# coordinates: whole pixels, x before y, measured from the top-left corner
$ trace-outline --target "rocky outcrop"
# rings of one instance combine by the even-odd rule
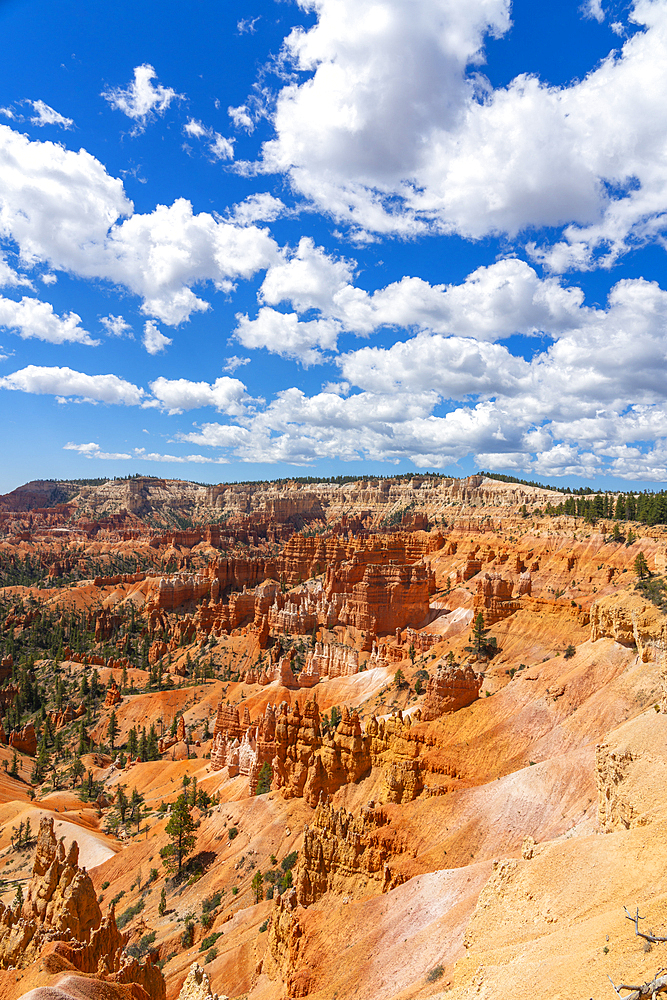
[[[484,621],[484,625],[487,629],[510,616],[521,607],[521,602],[517,600],[512,600],[513,584],[497,573],[486,573],[477,583],[477,590],[473,600],[473,620],[481,611]]]
[[[304,669],[305,675],[333,678],[352,675],[359,671],[360,660],[358,651],[352,647],[334,643],[327,643],[317,642],[314,648],[308,652]]]
[[[598,789],[598,810],[600,826],[603,832],[608,833],[620,828],[629,828],[633,818],[633,809],[621,790],[630,766],[635,758],[630,750],[617,751],[611,749],[607,743],[596,746],[596,781]]]
[[[422,712],[422,721],[430,721],[444,714],[456,711],[471,704],[478,698],[483,680],[482,675],[477,673],[470,664],[464,665],[441,663],[435,674],[429,677]]]
[[[353,891],[362,885],[366,888],[370,880],[385,892],[404,880],[402,875],[392,874],[389,861],[407,850],[406,838],[390,823],[386,811],[372,802],[363,807],[357,818],[343,808],[337,810],[332,806],[321,802],[317,807],[311,823],[304,828],[304,839],[298,862],[296,877],[296,890],[298,902],[305,907],[331,890],[340,893]]]
[[[201,967],[196,961],[191,966],[187,976],[179,993],[178,1000],[229,1000],[225,995],[220,995],[213,992],[208,974]]]
[[[274,898],[274,906],[269,929],[266,955],[263,962],[262,971],[272,980],[278,976],[282,978],[287,990],[287,996],[291,999],[308,995],[310,983],[297,973],[299,959],[304,949],[305,939],[303,928],[301,924],[296,890],[292,889]]]
[[[120,689],[113,678],[112,678],[107,689],[104,706],[105,708],[109,709],[121,703],[122,697]]]
[[[590,638],[593,643],[601,638],[608,637],[627,647],[635,647],[645,663],[667,648],[667,618],[652,604],[644,600],[637,595],[626,593],[603,598],[592,605],[590,612]]]
[[[297,701],[291,710],[284,701],[277,709],[268,704],[263,718],[252,724],[249,717],[240,721],[238,710],[219,706],[211,755],[211,769],[218,770],[227,767],[229,775],[248,774],[250,794],[254,793],[259,772],[264,764],[269,764],[272,771],[272,788],[281,790],[284,798],[303,797],[313,806],[317,805],[322,792],[330,795],[345,784],[357,781],[371,766],[367,739],[362,736],[358,715],[344,708],[341,720],[334,733],[322,732],[318,702],[306,701],[302,711]]]
[[[149,962],[141,963],[125,954],[125,947],[130,935],[120,933],[116,925],[113,909],[103,919],[90,876],[78,866],[78,845],[74,841],[67,852],[62,841],[55,838],[53,818],[42,816],[31,877],[24,904],[20,910],[0,904],[0,968],[24,968],[36,962],[47,944],[82,973],[95,973],[113,982],[140,984],[151,998],[163,1000],[166,994],[165,984],[161,972]]]
[[[373,766],[381,768],[384,776],[383,801],[398,803],[411,801],[421,794],[424,788],[420,758],[422,747],[421,741],[415,738],[410,717],[399,711],[386,719],[371,718],[366,727],[366,735],[369,740],[369,750]],[[419,710],[415,718],[420,719]]]
[[[37,739],[35,730],[32,722],[28,722],[22,729],[12,731],[9,736],[9,746],[19,752],[24,753],[30,756],[35,756],[37,748]]]
[[[376,635],[394,633],[397,628],[421,625],[429,614],[429,597],[435,590],[435,576],[423,562],[413,564],[392,562],[378,563],[369,559],[377,554],[373,549],[355,554],[352,560],[338,568],[331,568],[326,572],[325,587],[329,600],[335,594],[343,594],[344,600],[338,618],[339,622]]]

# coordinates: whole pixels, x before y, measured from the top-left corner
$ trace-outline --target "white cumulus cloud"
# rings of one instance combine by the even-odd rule
[[[116,337],[133,336],[130,324],[125,320],[123,316],[111,314],[108,316],[100,318],[100,322],[105,329],[108,335]]]
[[[155,322],[151,321],[147,321],[144,326],[144,332],[142,340],[143,346],[149,354],[155,355],[163,351],[172,343],[172,339],[161,333]]]
[[[213,383],[191,381],[186,379],[178,379],[172,380],[160,377],[149,384],[154,396],[170,414],[177,414],[183,411],[206,406],[214,406],[218,411],[233,415],[239,415],[244,412],[245,404],[250,401],[245,385],[238,379],[222,376]]]
[[[70,342],[94,346],[98,344],[81,325],[81,317],[72,312],[60,317],[55,313],[51,304],[25,295],[19,302],[0,296],[0,327],[17,332],[24,339],[34,338],[56,344],[61,344]]]
[[[47,394],[63,397],[73,397],[91,401],[113,404],[138,405],[144,396],[144,390],[113,374],[89,375],[64,367],[46,367],[30,365],[0,379],[0,388],[36,394]]]
[[[142,299],[142,312],[170,325],[178,325],[194,312],[208,309],[210,304],[192,290],[192,286],[211,282],[214,288],[229,292],[237,278],[248,278],[271,263],[278,252],[275,242],[265,230],[253,225],[241,225],[203,213],[194,214],[190,201],[178,199],[170,206],[158,205],[150,214],[135,213],[119,179],[110,177],[101,163],[83,149],[76,153],[54,143],[34,141],[5,125],[0,125],[0,234],[14,241],[26,265],[46,262],[52,269],[70,272],[84,278],[102,279],[126,288]]]
[[[426,0],[418,5],[401,0],[301,0],[301,6],[318,15],[313,27],[294,29],[284,43],[283,60],[306,78],[292,77],[279,93],[273,116],[275,136],[264,144],[261,169],[288,174],[293,187],[320,210],[367,233],[456,233],[474,239],[490,234],[518,234],[544,225],[562,229],[562,238],[533,248],[533,253],[555,271],[610,264],[636,242],[667,241],[667,2],[663,0],[635,0],[628,15],[638,29],[585,76],[563,86],[552,86],[531,75],[522,74],[496,90],[481,74],[486,36],[501,36],[509,27],[509,4],[503,0]],[[584,12],[599,20],[605,16],[601,0],[585,0]]]
[[[158,75],[151,64],[143,64],[134,68],[134,78],[126,88],[106,88],[101,95],[115,110],[119,110],[136,122],[139,129],[143,129],[149,120],[157,114],[162,114],[169,107],[173,100],[179,100],[184,97],[171,88],[152,82]]]
[[[4,256],[0,252],[0,287],[12,287],[25,286],[30,288],[34,287],[32,282],[27,276],[16,271],[8,264]]]
[[[98,444],[94,442],[83,443],[79,444],[70,442],[63,446],[64,450],[76,451],[82,456],[89,459],[114,460],[130,460],[133,456],[129,453],[115,453],[103,452]]]

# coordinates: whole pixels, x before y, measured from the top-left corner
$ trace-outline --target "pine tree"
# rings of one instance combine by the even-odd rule
[[[82,778],[85,771],[83,764],[79,756],[75,756],[71,769],[72,783],[75,788],[76,784],[78,778]]]
[[[158,739],[154,725],[151,725],[148,736],[147,743],[147,760],[159,760]]]
[[[132,820],[136,822],[138,831],[141,820],[141,807],[144,801],[144,798],[135,787],[132,791],[129,804],[131,812]]]
[[[487,640],[486,639],[488,631],[484,625],[484,619],[481,610],[474,619],[473,627],[470,638],[470,645],[465,647],[466,651],[475,653],[477,656],[481,656],[485,653]]]
[[[118,784],[116,794],[116,807],[121,818],[121,822],[125,823],[125,818],[129,805],[127,797],[125,793],[125,786]]]
[[[164,830],[172,842],[161,850],[162,863],[171,875],[180,875],[184,859],[192,852],[196,843],[195,822],[192,817],[184,792],[178,798],[172,809],[170,818]]]
[[[89,740],[83,719],[81,720],[79,728],[79,735],[78,754],[79,756],[87,752],[89,748]]]
[[[256,794],[259,795],[266,793],[270,790],[272,779],[272,769],[269,762],[265,761],[260,770],[257,783]]]
[[[113,754],[116,737],[118,734],[118,725],[115,710],[113,710],[110,717],[107,729],[107,733],[109,740],[111,750]]]

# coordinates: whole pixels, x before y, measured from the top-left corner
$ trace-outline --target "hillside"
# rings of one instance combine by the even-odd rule
[[[645,982],[665,963],[660,942],[646,948],[623,910],[638,911],[657,936],[667,936],[664,829],[667,818],[664,751],[667,528],[553,513],[564,494],[478,476],[463,480],[427,476],[344,483],[200,484],[140,478],[94,484],[32,482],[0,499],[0,957],[0,998],[96,995],[176,1000],[194,961],[203,965],[213,991],[234,998],[427,998],[608,996],[610,984]],[[180,796],[196,827],[180,873],[163,864]]]

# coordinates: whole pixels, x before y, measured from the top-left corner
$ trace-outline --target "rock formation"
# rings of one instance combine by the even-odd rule
[[[111,708],[121,703],[122,698],[120,689],[113,678],[112,678],[107,689],[104,707],[107,708]]]
[[[297,895],[294,889],[290,890],[274,898],[274,905],[268,937],[267,950],[263,963],[262,970],[271,980],[280,975],[286,985],[288,998],[305,997],[309,991],[309,982],[296,972],[301,952],[305,943],[303,928],[300,922]]]
[[[603,637],[608,637],[625,646],[636,647],[645,663],[657,652],[664,650],[667,644],[667,622],[657,607],[635,594],[621,594],[603,598],[592,605],[590,613],[591,635],[592,643]]]
[[[475,672],[471,664],[459,665],[440,663],[436,673],[429,677],[422,712],[422,721],[430,721],[446,713],[453,712],[469,705],[478,698],[483,679],[482,675]]]
[[[35,756],[37,748],[37,742],[36,733],[32,722],[28,722],[22,729],[12,731],[9,736],[9,746],[14,749],[20,752],[31,756]]]
[[[306,907],[331,890],[341,893],[352,891],[361,886],[367,887],[370,880],[386,891],[403,881],[403,877],[392,873],[389,861],[406,850],[406,840],[396,827],[391,825],[385,810],[371,802],[362,808],[360,815],[355,818],[343,808],[337,809],[322,802],[317,807],[311,823],[305,827],[303,846],[299,854],[296,878],[297,902]]]
[[[489,628],[511,615],[521,607],[520,601],[512,599],[512,583],[505,580],[499,573],[485,573],[482,579],[477,581],[477,591],[473,600],[473,620],[481,610],[484,621],[484,627]],[[525,587],[525,580],[523,592],[529,593],[530,589]]]
[[[160,971],[148,961],[142,964],[124,952],[129,935],[121,934],[116,925],[113,909],[103,919],[90,876],[78,866],[78,847],[75,840],[66,853],[63,841],[55,838],[53,817],[41,817],[32,875],[22,909],[0,905],[0,968],[24,968],[36,962],[47,944],[83,973],[94,973],[116,983],[138,983],[152,999],[163,1000],[166,993],[164,980]]]
[[[208,974],[201,967],[196,961],[191,966],[187,976],[179,993],[178,1000],[229,1000],[226,996],[213,992]]]

